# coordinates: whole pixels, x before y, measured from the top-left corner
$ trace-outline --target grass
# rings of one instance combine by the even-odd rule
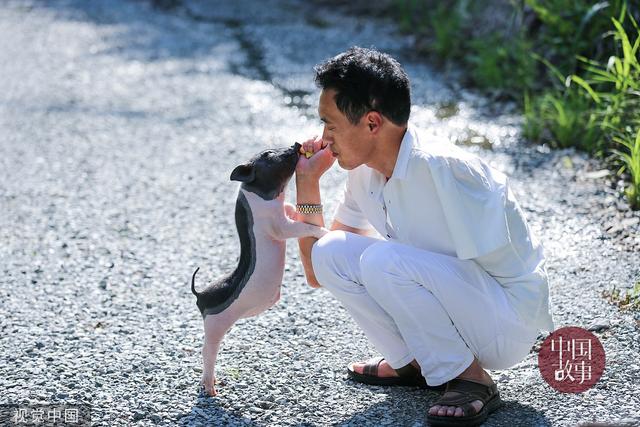
[[[623,310],[640,310],[640,282],[637,282],[632,289],[622,291],[614,286],[611,290],[601,292],[602,296],[610,302]]]
[[[638,54],[640,47],[640,30],[633,17],[628,17],[635,31],[635,41],[630,37],[620,21],[612,17],[613,29],[611,33],[616,42],[617,55],[611,55],[605,64],[582,57],[578,58],[584,65],[584,76],[572,75],[569,82],[575,84],[592,99],[595,104],[598,124],[604,139],[602,145],[606,145],[617,158],[617,162],[620,166],[619,173],[626,171],[630,177],[630,181],[625,190],[625,195],[632,209],[640,209],[640,61]]]
[[[463,44],[459,42],[459,35],[461,34],[462,18],[458,7],[450,9],[446,3],[440,3],[436,9],[427,17],[428,21],[434,36],[431,44],[433,52],[439,57],[443,59],[457,57],[461,56]]]
[[[640,16],[640,3],[628,0],[510,0],[514,23],[493,32],[479,27],[478,17],[483,17],[486,3],[467,0],[394,0],[394,8],[401,30],[415,34],[421,51],[426,51],[441,63],[455,63],[456,67],[464,68],[469,81],[473,86],[505,98],[520,101],[524,117],[523,136],[529,140],[559,148],[575,147],[599,158],[610,160],[609,165],[627,181],[624,194],[633,209],[640,209],[640,155],[637,136],[640,131],[640,33],[635,17]]]
[[[630,182],[625,189],[625,194],[632,209],[640,209],[640,126],[634,140],[629,133],[614,137],[614,141],[627,150],[619,150],[615,149],[614,151],[622,160],[624,164],[618,173],[626,171],[630,176]]]

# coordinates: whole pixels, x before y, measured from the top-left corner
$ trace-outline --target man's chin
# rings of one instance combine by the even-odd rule
[[[343,159],[338,158],[337,160],[338,164],[342,169],[347,170],[351,170],[355,168],[353,165],[344,163],[342,160]]]

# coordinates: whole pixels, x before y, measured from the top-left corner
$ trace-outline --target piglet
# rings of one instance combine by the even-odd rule
[[[284,202],[284,190],[295,170],[299,155],[300,144],[296,143],[290,148],[268,149],[258,154],[247,163],[239,165],[233,170],[230,179],[241,182],[235,208],[235,220],[240,242],[240,255],[238,265],[233,272],[211,283],[203,290],[196,291],[195,278],[199,268],[193,273],[191,287],[204,321],[203,371],[202,384],[207,395],[216,395],[215,384],[215,364],[220,344],[225,334],[238,319],[258,315],[272,306],[279,300],[285,262],[286,239],[310,236],[320,238],[329,230],[313,225],[294,221],[289,218],[295,210],[293,206]]]

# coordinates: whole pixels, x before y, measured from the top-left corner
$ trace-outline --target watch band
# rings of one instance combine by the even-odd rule
[[[296,211],[302,214],[322,214],[323,210],[323,205],[321,204],[296,204]]]

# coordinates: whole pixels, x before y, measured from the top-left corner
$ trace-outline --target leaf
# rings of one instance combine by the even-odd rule
[[[534,52],[532,54],[533,58],[543,63],[552,73],[559,81],[563,83],[565,82],[565,78],[563,74],[552,64],[548,60]]]
[[[571,75],[573,76],[570,76],[571,81],[573,81],[579,85],[584,89],[587,91],[587,92],[598,105],[600,102],[600,98],[599,96],[592,88],[587,82],[580,77],[576,75]]]
[[[575,40],[580,38],[584,29],[595,15],[602,10],[610,6],[608,1],[602,1],[591,6],[585,14],[581,20],[578,31],[577,30]]]

